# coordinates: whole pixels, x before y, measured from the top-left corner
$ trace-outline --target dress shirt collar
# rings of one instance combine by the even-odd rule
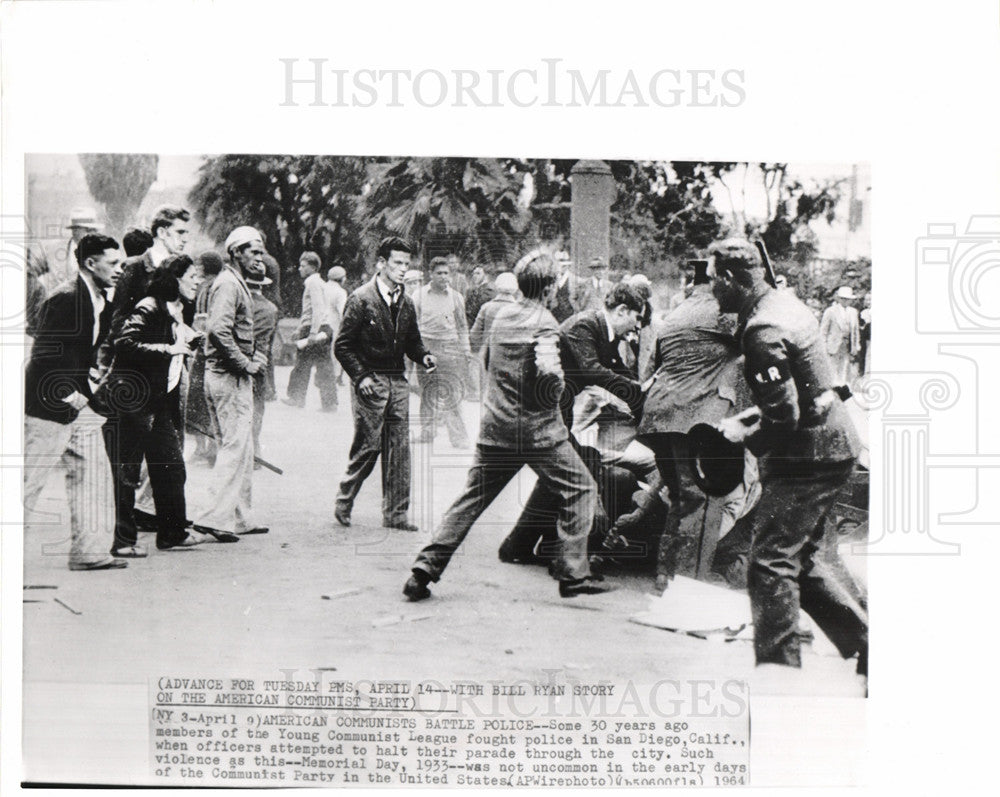
[[[94,315],[92,338],[92,343],[96,344],[100,335],[100,318],[105,306],[106,301],[103,292],[99,290],[94,282],[93,277],[88,271],[80,270],[79,274],[86,287],[92,303]]]
[[[602,308],[601,312],[606,325],[609,342],[613,342],[616,338],[616,334],[612,325],[609,313],[606,308]]]
[[[94,308],[95,314],[95,318],[100,315],[104,308],[105,304],[105,297],[102,291],[98,289],[91,274],[87,271],[81,270],[79,274],[86,286]]]
[[[154,242],[148,251],[149,262],[151,262],[154,269],[160,265],[170,254],[166,247],[162,245],[158,246],[158,242]]]
[[[392,306],[393,296],[399,296],[402,291],[402,286],[393,287],[379,275],[376,275],[375,280],[378,291],[388,306]]]

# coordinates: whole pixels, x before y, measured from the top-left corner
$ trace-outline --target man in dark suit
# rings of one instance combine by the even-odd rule
[[[423,344],[412,300],[404,294],[402,280],[409,266],[412,250],[405,241],[394,237],[382,240],[378,250],[377,274],[374,279],[359,288],[348,298],[335,345],[335,354],[353,383],[352,400],[355,432],[350,452],[350,460],[336,498],[335,517],[340,525],[349,526],[354,499],[381,454],[383,485],[383,525],[412,532],[418,529],[407,520],[410,496],[409,391],[404,375],[404,354],[430,372],[436,367],[435,359]]]
[[[555,295],[553,300],[552,313],[558,323],[562,323],[578,311],[578,294],[580,286],[580,280],[571,272],[572,263],[567,252],[558,251],[555,258],[559,273],[556,283]]]
[[[41,307],[35,341],[25,375],[24,505],[26,518],[34,512],[52,465],[58,462],[65,470],[72,542],[69,557],[70,570],[99,570],[125,567],[128,562],[108,555],[113,514],[105,499],[111,495],[110,468],[102,441],[101,428],[104,420],[87,406],[94,390],[96,352],[108,333],[111,311],[103,292],[115,285],[121,275],[122,259],[118,243],[105,235],[87,234],[77,244],[78,276],[57,288]]]
[[[573,427],[573,408],[576,397],[587,388],[593,386],[602,388],[628,404],[634,416],[639,418],[642,402],[642,394],[639,383],[622,362],[619,345],[622,336],[636,328],[645,298],[634,288],[622,283],[608,293],[604,308],[580,312],[566,320],[559,328],[560,357],[565,383],[561,401],[562,416],[567,430]],[[557,509],[557,497],[540,480],[527,501],[515,527],[502,544],[499,553],[501,560],[509,562],[530,561],[538,536],[554,537],[553,518]],[[597,501],[594,517],[596,531],[603,534],[610,524],[602,504]]]

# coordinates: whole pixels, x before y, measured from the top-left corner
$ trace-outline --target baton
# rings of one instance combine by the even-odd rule
[[[255,455],[253,458],[255,463],[259,464],[263,467],[272,471],[279,475],[283,475],[283,470],[275,465],[260,457]],[[215,434],[210,433],[193,423],[186,421],[185,426],[192,431],[203,436],[216,440]]]
[[[765,271],[765,278],[768,284],[773,288],[777,288],[776,279],[774,271],[764,242],[760,239],[756,239],[754,243],[761,257]]]

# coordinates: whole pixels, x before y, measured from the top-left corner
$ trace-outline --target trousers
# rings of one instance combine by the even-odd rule
[[[474,524],[486,509],[525,465],[534,470],[546,490],[558,498],[558,514],[556,524],[558,547],[549,565],[551,575],[558,580],[580,579],[588,575],[587,538],[592,524],[597,501],[597,486],[583,462],[567,440],[551,448],[525,451],[477,445],[464,491],[446,512],[430,543],[420,551],[412,569],[425,571],[432,581],[437,581]]]
[[[539,479],[529,496],[513,528],[501,545],[500,555],[529,562],[535,555],[546,559],[559,549],[557,526],[561,497],[549,490],[543,480]],[[626,469],[603,463],[600,452],[588,446],[581,446],[571,437],[569,442],[593,478],[597,488],[597,498],[589,535],[591,550],[599,547],[613,521],[628,505],[637,486],[635,477]]]
[[[115,524],[113,548],[132,546],[138,541],[134,512],[136,500],[136,490],[140,483],[141,463],[145,460],[155,508],[158,541],[165,542],[185,536],[186,516],[185,484],[186,472],[178,429],[179,410],[179,391],[175,390],[165,397],[163,403],[144,412],[124,413],[105,422],[103,429],[105,446],[111,465],[115,504]]]
[[[250,375],[237,375],[206,370],[205,379],[206,401],[213,426],[219,435],[217,457],[210,476],[210,503],[194,522],[198,524],[226,531],[240,533],[254,526],[251,507],[253,462],[253,384]]]
[[[411,468],[409,434],[409,391],[407,381],[400,375],[375,374],[373,378],[376,386],[376,393],[373,399],[363,399],[354,385],[352,392],[352,410],[354,421],[354,433],[347,470],[340,484],[336,500],[337,508],[349,515],[357,494],[381,456],[383,503],[383,521],[388,524],[405,520],[409,509],[411,482]]]
[[[839,493],[851,475],[854,461],[810,467],[775,468],[764,459],[761,464],[761,498],[754,510],[738,521],[731,533],[741,534],[741,524],[749,524],[751,541],[748,575],[748,586],[754,622],[754,645],[757,664],[773,663],[801,667],[800,640],[797,632],[800,608],[808,613],[846,659],[858,652],[867,660],[868,638],[868,614],[855,597],[861,590],[842,581],[850,575],[834,572],[826,561],[816,555],[821,544],[828,517]]]
[[[58,466],[64,471],[71,539],[69,564],[94,564],[108,559],[112,520],[112,496],[111,473],[102,437],[101,428],[104,420],[86,406],[71,424],[63,424],[29,416],[25,416],[24,467],[24,506],[26,522],[33,520],[39,499],[53,467]]]
[[[288,398],[297,404],[304,405],[311,374],[315,368],[314,380],[320,394],[322,409],[337,408],[338,400],[330,340],[324,343],[309,345],[297,352],[295,364],[289,376],[288,389]]]
[[[462,352],[446,342],[425,340],[425,344],[437,360],[437,367],[429,373],[423,370],[418,371],[418,379],[421,391],[420,415],[423,439],[428,440],[435,438],[437,419],[443,419],[453,446],[463,447],[468,445],[468,435],[461,414],[461,407],[468,377],[466,372],[471,365]]]
[[[669,432],[648,435],[644,442],[654,452],[657,468],[668,491],[670,502],[667,512],[665,525],[660,540],[657,561],[657,575],[671,577],[680,574],[690,576],[695,576],[703,520],[708,499],[695,482],[688,463],[689,455],[689,445],[687,435],[682,433]]]

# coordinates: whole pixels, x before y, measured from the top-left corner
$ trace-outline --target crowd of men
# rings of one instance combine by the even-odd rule
[[[409,601],[425,600],[481,514],[525,465],[535,471],[538,483],[497,554],[504,563],[546,564],[563,598],[609,592],[605,574],[638,559],[655,565],[657,590],[666,590],[677,575],[703,578],[750,590],[757,662],[800,666],[799,607],[806,610],[846,657],[858,656],[858,672],[867,672],[867,598],[838,562],[829,530],[832,509],[854,472],[860,441],[843,405],[845,387],[870,356],[870,299],[858,314],[852,289],[844,286],[821,320],[774,276],[760,251],[743,239],[713,243],[707,260],[691,261],[684,287],[662,315],[654,313],[650,280],[639,273],[611,282],[605,261],[595,258],[581,278],[565,252],[537,248],[497,275],[477,266],[467,277],[455,255],[430,258],[426,285],[409,242],[389,237],[378,244],[374,276],[348,295],[343,267],[327,270],[315,251],[301,254],[302,310],[294,337],[295,359],[283,402],[300,411],[314,379],[323,412],[339,411],[338,386],[349,386],[354,431],[347,465],[332,505],[335,522],[348,528],[360,486],[381,461],[383,526],[412,533],[410,392],[419,392],[420,410],[412,442],[429,446],[443,424],[454,449],[474,444],[462,413],[464,399],[479,399],[481,418],[466,484],[416,558],[403,591]],[[70,512],[72,571],[117,569],[149,554],[137,532],[155,531],[158,550],[240,541],[243,536],[269,532],[256,518],[252,497],[254,468],[265,465],[259,438],[267,401],[276,397],[272,356],[280,311],[264,293],[274,282],[263,236],[251,226],[232,229],[219,252],[186,255],[191,215],[179,206],[157,209],[148,230],[131,230],[120,243],[91,227],[68,246],[78,274],[43,298],[29,285],[33,346],[25,379],[25,512],[30,521],[52,465],[64,467]],[[186,502],[185,435],[195,437],[194,455],[211,464],[210,502],[190,512]],[[114,528],[107,528],[93,498],[110,479],[115,503]]]

